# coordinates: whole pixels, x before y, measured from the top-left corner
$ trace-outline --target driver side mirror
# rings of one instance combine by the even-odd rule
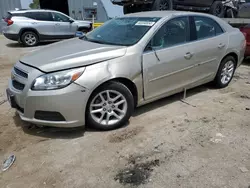
[[[146,46],[144,50],[145,52],[149,51],[153,51],[154,49],[152,45],[152,41],[150,41],[147,46]]]
[[[69,19],[69,23],[70,21],[71,25],[74,21],[75,20]]]

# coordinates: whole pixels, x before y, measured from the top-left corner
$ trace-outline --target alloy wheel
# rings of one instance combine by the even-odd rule
[[[218,5],[215,10],[215,14],[218,15],[220,15],[222,10],[222,7]]]
[[[125,116],[127,112],[128,108],[128,104],[126,99],[123,94],[117,91],[111,90],[106,90],[97,94],[93,99],[90,104],[90,114],[93,120],[102,125],[109,126],[111,126],[117,123],[122,120]]]
[[[161,0],[159,6],[159,10],[169,10],[170,6],[169,1],[167,0]]]
[[[221,82],[224,84],[228,84],[231,80],[233,76],[235,68],[235,65],[233,61],[228,61],[224,66],[221,73]]]
[[[27,45],[31,46],[35,45],[37,41],[36,37],[32,34],[28,33],[30,34],[25,35],[24,40]]]

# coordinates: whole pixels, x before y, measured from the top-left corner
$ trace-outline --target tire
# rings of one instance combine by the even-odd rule
[[[91,29],[89,28],[79,28],[78,32],[79,31],[85,33],[85,34],[91,31]]]
[[[24,32],[21,37],[21,41],[25,46],[30,47],[35,46],[39,43],[39,39],[36,33],[35,33],[31,31],[26,31],[28,32]],[[30,40],[27,39],[30,38]]]
[[[137,8],[134,4],[134,6],[130,5],[126,5],[128,6],[123,6],[123,10],[124,14],[128,14],[137,12],[138,9]]]
[[[116,129],[122,127],[128,121],[132,114],[134,109],[134,98],[131,92],[124,84],[117,82],[110,82],[105,84],[93,92],[88,102],[86,110],[86,114],[87,124],[92,127],[96,129],[105,131],[110,130]],[[109,92],[110,99],[107,101],[107,92]]]
[[[226,16],[224,17],[229,18],[236,18],[237,16],[237,12],[235,10],[231,9],[227,9],[227,11],[225,13]]]
[[[220,18],[224,17],[224,7],[222,3],[222,1],[214,1],[214,2],[211,7],[209,12],[211,12],[209,13],[218,17],[222,17]]]
[[[220,65],[216,76],[214,82],[217,88],[224,88],[228,86],[232,79],[234,75],[236,68],[236,62],[235,58],[231,56],[227,56],[227,57],[223,59]],[[224,79],[225,74],[228,74],[227,79],[226,78],[224,83],[223,81],[223,77]],[[229,72],[231,65],[232,67],[232,73],[230,70]],[[225,73],[225,69],[227,69],[227,73]],[[228,65],[229,63],[230,67],[226,65]],[[230,77],[229,75],[230,73]]]
[[[173,8],[173,0],[155,0],[154,4],[153,5],[152,10],[161,10],[159,11],[168,10],[172,10]]]

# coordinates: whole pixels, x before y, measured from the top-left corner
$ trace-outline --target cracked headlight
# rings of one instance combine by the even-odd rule
[[[73,82],[77,80],[83,73],[85,71],[85,67],[83,68],[73,69],[51,73],[46,74],[36,78],[31,88],[33,90],[51,90],[60,89],[65,87],[69,85]]]

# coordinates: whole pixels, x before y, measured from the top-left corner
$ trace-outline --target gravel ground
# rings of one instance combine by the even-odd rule
[[[30,48],[24,48],[17,44],[0,37],[0,105],[0,162],[11,154],[16,154],[16,160],[12,167],[5,172],[0,172],[0,188],[7,188],[120,188],[128,188],[132,187],[147,188],[173,188],[177,187],[190,188],[196,187],[203,188],[246,188],[250,187],[250,67],[250,60],[246,61],[237,71],[235,76],[229,87],[219,90],[215,89],[209,84],[193,89],[188,91],[186,103],[181,102],[182,94],[178,94],[139,108],[135,112],[127,126],[118,130],[107,132],[99,132],[94,130],[49,128],[41,128],[22,122],[6,101],[5,91],[12,66],[21,56],[42,47]]]

